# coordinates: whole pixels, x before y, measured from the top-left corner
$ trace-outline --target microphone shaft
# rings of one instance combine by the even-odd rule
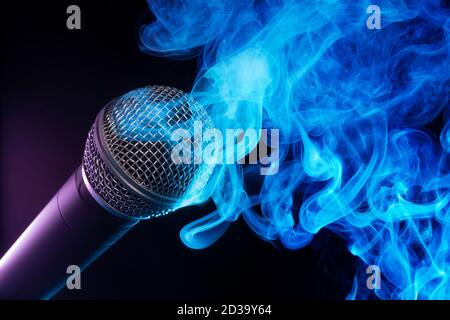
[[[67,278],[71,275],[67,273],[67,267],[71,265],[77,265],[83,270],[96,258],[111,246],[136,224],[138,220],[132,220],[118,217],[108,212],[96,202],[87,189],[83,180],[80,166],[71,176],[2,258],[0,262],[0,299],[49,299],[66,285]]]

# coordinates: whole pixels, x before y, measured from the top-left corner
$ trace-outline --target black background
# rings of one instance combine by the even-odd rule
[[[19,1],[2,3],[1,12],[2,53],[0,59],[1,73],[1,187],[0,254],[4,253],[80,163],[87,133],[98,111],[111,99],[137,87],[154,84],[173,86],[188,92],[193,84],[196,72],[196,60],[176,61],[153,57],[139,51],[138,28],[153,19],[145,1],[78,1]],[[181,242],[177,233],[186,224],[214,209],[211,204],[201,207],[187,208],[166,217],[142,222],[82,274],[82,290],[63,290],[55,297],[59,299],[127,298],[152,299],[233,299],[237,298],[278,299],[316,298],[343,299],[350,290],[355,269],[355,259],[348,253],[341,239],[323,230],[310,246],[298,251],[288,251],[276,243],[267,243],[256,237],[241,219],[233,224],[225,235],[211,247],[200,251],[188,249]],[[81,7],[81,30],[67,30],[66,25],[66,7],[74,3]]]

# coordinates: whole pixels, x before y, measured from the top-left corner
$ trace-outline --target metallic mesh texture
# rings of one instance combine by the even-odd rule
[[[170,158],[174,142],[170,140],[170,135],[174,129],[184,129],[193,134],[193,121],[200,121],[204,127],[212,127],[212,123],[206,112],[198,103],[183,92],[174,88],[159,86],[154,86],[139,90],[133,91],[119,99],[116,103],[108,106],[105,111],[104,132],[106,144],[115,160],[126,173],[147,190],[155,194],[176,199],[181,198],[195,177],[202,175],[207,167],[193,164],[177,164]]]
[[[170,156],[175,142],[171,140],[171,133],[177,129],[184,129],[193,134],[194,122],[200,122],[203,128],[212,128],[213,124],[203,107],[182,91],[173,88],[161,86],[151,86],[132,91],[118,98],[107,105],[99,125],[102,125],[104,143],[110,154],[125,174],[147,191],[155,195],[164,197],[174,201],[181,200],[195,181],[199,185],[198,181],[207,181],[211,172],[210,166],[198,164],[176,164]],[[134,217],[145,218],[166,214],[175,208],[153,203],[131,191],[115,177],[99,155],[94,137],[95,131],[95,124],[88,135],[83,161],[83,166],[86,176],[95,192],[110,206],[123,214]]]
[[[83,168],[86,176],[91,186],[97,194],[108,205],[115,210],[127,216],[134,218],[147,218],[161,216],[173,211],[171,208],[163,207],[151,202],[129,191],[112,173],[107,167],[105,163],[100,156],[94,139],[95,125],[90,130],[86,144],[83,159]]]

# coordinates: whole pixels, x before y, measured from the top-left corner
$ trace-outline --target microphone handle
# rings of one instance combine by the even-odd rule
[[[2,258],[0,262],[0,299],[49,299],[65,286],[68,277],[67,268],[71,265],[78,265],[81,271],[119,239],[136,224],[137,220],[121,218],[108,212],[96,202],[89,192],[83,180],[80,166],[71,176]]]

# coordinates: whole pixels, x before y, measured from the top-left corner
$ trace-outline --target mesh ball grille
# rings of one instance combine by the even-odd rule
[[[97,130],[96,123],[90,130],[86,144],[83,160],[83,168],[87,179],[93,190],[111,207],[117,211],[128,216],[138,218],[147,218],[166,214],[174,210],[173,206],[152,201],[143,196],[131,191],[127,185],[121,182],[100,155],[97,144],[99,140],[121,171],[144,190],[153,195],[176,202],[192,192],[191,188],[194,184],[198,189],[207,182],[213,168],[209,165],[195,164],[177,164],[172,160],[171,155],[175,141],[171,141],[171,133],[177,129],[184,129],[193,132],[194,122],[201,121],[203,128],[212,128],[213,124],[203,107],[182,91],[170,87],[152,86],[132,91],[114,100],[105,107],[103,118],[96,122],[102,130]],[[102,139],[94,139],[98,131],[102,135]]]
[[[106,108],[103,128],[106,144],[112,155],[123,170],[135,181],[147,190],[155,194],[176,199],[182,197],[195,177],[207,174],[208,167],[194,164],[175,164],[171,157],[174,142],[170,141],[170,134],[177,129],[185,129],[191,132],[193,128],[193,121],[200,121],[204,127],[212,128],[212,122],[207,114],[199,104],[182,91],[170,87],[155,86],[133,91],[127,94],[111,105]]]
[[[100,156],[94,139],[95,129],[95,124],[90,130],[86,144],[83,159],[83,168],[87,178],[91,186],[98,195],[111,207],[115,210],[128,216],[138,218],[149,218],[167,214],[174,210],[163,206],[159,206],[140,197],[130,192],[110,171]]]

